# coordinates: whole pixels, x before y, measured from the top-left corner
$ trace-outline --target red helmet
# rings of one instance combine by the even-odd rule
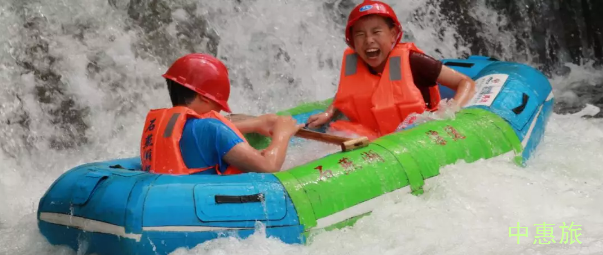
[[[354,46],[351,34],[351,28],[357,20],[367,15],[376,14],[388,18],[392,19],[399,32],[396,39],[397,43],[402,37],[402,27],[395,13],[392,8],[388,5],[380,1],[375,1],[365,0],[364,2],[356,6],[351,12],[348,18],[345,34],[345,40],[349,47],[354,48]]]
[[[220,105],[225,112],[232,113],[227,103],[230,92],[230,85],[227,68],[220,60],[210,55],[199,53],[192,53],[184,56],[176,60],[162,77],[169,79],[190,89]]]

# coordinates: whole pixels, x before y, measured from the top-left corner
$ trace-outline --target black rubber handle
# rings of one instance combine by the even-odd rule
[[[443,65],[450,66],[454,66],[470,68],[475,64],[473,63],[456,62],[450,61],[452,62],[447,62]]]
[[[221,195],[217,195],[215,196],[215,200],[216,204],[235,203],[247,203],[260,202],[264,201],[264,194],[258,193],[260,194],[247,195],[235,196]]]
[[[519,106],[511,110],[516,114],[521,114],[524,110],[527,104],[529,97],[527,94],[523,93],[522,104]]]

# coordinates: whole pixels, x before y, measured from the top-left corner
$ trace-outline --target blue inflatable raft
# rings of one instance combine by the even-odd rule
[[[110,160],[78,166],[62,174],[49,188],[40,200],[37,214],[39,230],[51,244],[68,246],[84,254],[167,254],[180,247],[191,248],[206,241],[230,235],[244,238],[254,233],[258,221],[264,225],[267,236],[275,237],[286,243],[306,243],[313,230],[352,225],[355,219],[371,212],[374,200],[382,199],[384,193],[395,192],[420,194],[424,180],[436,176],[441,165],[451,164],[460,159],[470,162],[483,158],[513,154],[517,163],[523,166],[540,143],[553,103],[552,89],[546,77],[533,68],[522,64],[500,61],[486,57],[474,56],[467,59],[443,60],[446,65],[468,75],[478,82],[478,92],[472,104],[458,114],[456,120],[441,120],[451,125],[424,123],[410,129],[378,139],[359,151],[340,152],[276,174],[249,173],[231,176],[194,175],[186,176],[160,175],[142,171],[139,157]],[[450,131],[449,127],[454,126],[466,135],[443,140],[465,151],[463,146],[483,146],[474,153],[438,154],[443,146],[427,144],[422,135],[428,127],[432,135],[439,126],[445,127],[440,134]],[[363,170],[351,172],[336,164],[343,155],[361,165]],[[412,152],[433,151],[433,162],[412,161]],[[310,114],[321,111],[327,104],[322,105],[293,116],[303,123]],[[443,98],[452,98],[452,92],[441,86]],[[335,188],[339,189],[334,196],[318,192]]]

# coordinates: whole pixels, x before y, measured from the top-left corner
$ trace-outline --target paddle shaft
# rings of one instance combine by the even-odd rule
[[[341,144],[351,139],[349,138],[332,135],[314,131],[303,128],[302,128],[294,135],[301,138],[302,138],[321,141],[334,144]]]
[[[340,145],[346,142],[350,141],[355,139],[327,134],[315,131],[310,130],[303,128],[298,131],[295,136],[302,138],[314,140],[332,144]],[[251,118],[256,118],[256,116],[241,114],[232,114],[228,117],[230,117],[231,121],[243,120]]]

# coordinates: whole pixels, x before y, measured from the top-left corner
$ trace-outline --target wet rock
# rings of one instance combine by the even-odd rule
[[[195,12],[198,3],[194,2],[186,4],[182,4],[157,0],[131,0],[128,9],[128,15],[132,19],[133,29],[141,29],[140,37],[144,38],[140,42],[137,48],[139,55],[151,58],[156,58],[162,63],[166,65],[170,64],[182,55],[192,52],[205,52],[216,56],[220,38],[216,32],[208,26],[207,20],[202,16],[198,16]],[[171,30],[170,25],[175,21],[175,35]]]
[[[49,53],[49,37],[46,18],[38,16],[24,16],[25,21],[21,32],[23,47],[17,55],[16,63],[23,68],[23,74],[32,72],[35,78],[34,96],[40,104],[41,109],[50,117],[50,124],[59,130],[58,134],[52,134],[49,138],[51,148],[56,149],[66,149],[81,145],[87,142],[86,133],[88,126],[85,121],[89,109],[83,106],[77,105],[68,93],[66,85],[61,79],[61,75],[55,70],[55,66],[57,59]],[[21,116],[20,120],[10,123],[19,125],[26,130],[30,130],[29,124],[30,122],[26,111],[22,111],[25,116]],[[31,147],[35,139],[31,139],[26,131],[22,138],[27,146]]]
[[[548,73],[560,63],[567,62],[581,64],[587,60],[595,60],[599,65],[603,60],[603,16],[598,14],[603,12],[603,2],[596,0],[580,0],[574,1],[552,0],[528,0],[506,1],[486,0],[487,5],[505,17],[510,22],[502,29],[513,32],[518,40],[516,46],[516,56],[508,61],[520,61],[529,57],[535,62],[543,65],[542,70]],[[455,24],[461,36],[465,41],[474,43],[471,47],[473,54],[483,54],[488,49],[493,49],[484,38],[480,38],[476,32],[480,31],[480,21],[475,20],[464,10],[470,10],[475,1],[462,0],[460,1],[439,1],[443,14],[450,17],[450,22]],[[490,51],[490,55],[496,54]]]

